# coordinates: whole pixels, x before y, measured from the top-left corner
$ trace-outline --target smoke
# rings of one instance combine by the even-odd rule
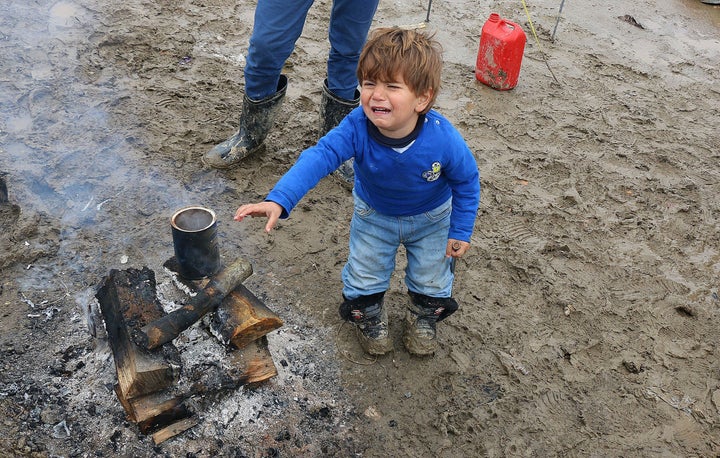
[[[23,235],[37,240],[22,240],[12,249],[23,250],[26,244],[57,246],[56,252],[44,252],[45,258],[27,266],[18,282],[22,290],[37,291],[42,287],[63,290],[67,288],[80,290],[96,281],[111,268],[148,265],[158,266],[173,254],[169,218],[175,210],[193,201],[193,192],[162,168],[154,166],[152,154],[144,141],[143,120],[132,126],[120,125],[114,121],[114,111],[136,96],[134,89],[121,80],[106,76],[80,59],[86,53],[93,53],[92,38],[100,24],[98,15],[75,4],[61,1],[49,7],[38,2],[9,1],[0,17],[0,51],[3,56],[3,67],[13,71],[0,81],[0,202],[9,200],[22,207],[23,223],[36,228],[25,230]]]

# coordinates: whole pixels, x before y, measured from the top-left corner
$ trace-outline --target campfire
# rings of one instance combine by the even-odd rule
[[[178,259],[178,242],[175,236],[176,254],[163,264],[174,278],[181,305],[167,313],[157,293],[155,274],[150,268],[118,270],[114,269],[100,282],[95,296],[100,306],[117,373],[117,381],[114,390],[130,422],[136,423],[143,434],[151,435],[156,445],[195,426],[198,422],[197,414],[191,407],[193,398],[262,383],[278,374],[268,347],[267,334],[283,325],[282,320],[241,283],[252,274],[251,264],[242,258],[222,267],[218,266],[216,274],[200,279],[185,278],[182,274],[194,270],[182,263],[206,263],[207,259]],[[173,341],[180,337],[196,323],[200,323],[213,337],[209,338],[223,350],[213,352],[204,348],[191,358],[184,358]],[[193,352],[192,346],[186,344],[184,352]]]

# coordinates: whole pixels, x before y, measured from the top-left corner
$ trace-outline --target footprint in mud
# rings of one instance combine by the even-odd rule
[[[498,399],[503,397],[503,391],[502,386],[492,380],[488,380],[476,375],[464,375],[450,372],[446,372],[437,376],[433,383],[433,385],[437,391],[445,393],[457,400],[462,400],[465,406],[475,406],[489,404]]]

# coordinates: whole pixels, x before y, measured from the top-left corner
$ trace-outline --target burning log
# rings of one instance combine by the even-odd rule
[[[154,349],[174,339],[182,332],[211,311],[215,310],[226,296],[252,274],[252,265],[245,260],[241,259],[231,265],[224,268],[202,289],[198,291],[196,295],[192,297],[187,305],[149,323],[136,333],[135,338],[139,345],[150,350]]]
[[[115,363],[118,381],[115,387],[115,392],[129,420],[138,423],[142,432],[147,433],[152,429],[193,415],[182,403],[184,397],[171,394],[170,389],[176,380],[176,374],[172,367],[179,367],[179,356],[174,348],[168,348],[163,352],[149,353],[135,345],[131,339],[128,327],[139,326],[150,320],[160,317],[164,312],[155,297],[155,279],[152,271],[145,268],[142,270],[132,269],[125,271],[111,270],[98,289],[96,295],[103,314],[109,342]]]
[[[249,290],[242,283],[226,297],[216,311],[211,320],[210,327],[211,331],[226,345],[231,343],[238,348],[242,348],[283,325],[283,321],[263,303]]]
[[[161,316],[163,312],[162,308],[155,298],[155,280],[153,272],[146,268],[141,271],[136,270],[122,271],[112,270],[99,287],[96,296],[101,307],[118,376],[118,394],[121,399],[128,399],[159,391],[172,385],[174,376],[171,363],[177,363],[178,358],[172,357],[172,361],[166,361],[167,354],[151,354],[138,348],[132,341],[126,323],[138,323],[143,324],[145,320]]]
[[[271,354],[269,350],[267,335],[249,343],[241,349],[237,349],[228,354],[229,363],[235,367],[242,375],[242,383],[249,384],[256,384],[267,380],[277,375],[278,373]]]
[[[166,391],[146,395],[134,398],[126,398],[116,385],[115,391],[127,415],[128,420],[139,424],[141,432],[147,434],[152,428],[153,424],[164,424],[175,419],[186,417],[190,414],[187,409],[182,403],[185,397],[181,396],[176,396]]]
[[[108,337],[115,361],[118,378],[115,392],[130,421],[136,423],[143,434],[152,434],[153,441],[158,444],[196,425],[199,419],[184,403],[189,398],[202,398],[205,394],[234,389],[242,385],[260,383],[278,374],[270,352],[266,334],[282,325],[283,321],[241,283],[252,274],[252,266],[244,260],[239,260],[221,271],[217,276],[208,280],[184,282],[192,292],[188,305],[166,315],[156,296],[154,273],[147,268],[122,271],[112,270],[99,287],[96,294],[105,322]],[[205,363],[191,364],[180,371],[181,361],[175,345],[164,345],[211,311],[215,311],[206,321],[212,333],[227,347],[226,358]]]
[[[240,374],[240,384],[254,384],[262,382],[276,376],[278,373],[268,346],[267,334],[283,325],[283,321],[246,287],[241,284],[226,297],[209,320],[210,331],[224,344],[235,348],[228,355],[228,364],[233,368],[232,372]]]
[[[183,376],[178,385],[179,391],[190,397],[201,399],[209,395],[216,396],[219,392],[233,391],[244,385],[257,384],[277,375],[277,371],[270,352],[267,338],[264,336],[240,349],[229,347],[221,359],[210,360],[183,370]]]
[[[196,425],[197,425],[198,421],[196,417],[190,417],[179,421],[164,428],[154,433],[152,437],[155,444],[158,445],[166,440],[175,436],[187,430]]]

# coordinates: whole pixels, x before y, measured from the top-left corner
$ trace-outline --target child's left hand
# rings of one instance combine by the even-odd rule
[[[446,257],[458,258],[467,252],[470,247],[470,243],[454,239],[449,239],[446,248]]]

